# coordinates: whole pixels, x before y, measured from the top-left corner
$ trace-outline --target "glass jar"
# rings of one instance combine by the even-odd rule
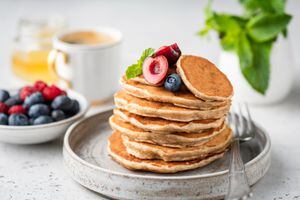
[[[57,77],[48,70],[48,55],[52,48],[52,37],[58,32],[64,29],[66,25],[64,18],[60,16],[52,16],[47,18],[28,18],[30,17],[21,18],[18,24],[17,31],[17,35],[14,41],[14,45],[12,55],[12,69],[15,75],[22,79],[26,81],[33,82],[37,80],[42,80],[49,83],[57,82]]]

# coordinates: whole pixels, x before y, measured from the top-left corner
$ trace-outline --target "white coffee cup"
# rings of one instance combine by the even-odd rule
[[[60,79],[60,83],[64,83],[69,87],[83,94],[93,105],[105,101],[111,97],[118,87],[118,80],[120,76],[121,66],[121,51],[122,33],[115,29],[101,27],[103,28],[84,28],[65,31],[55,36],[53,40],[53,49],[49,55],[49,66],[52,72],[56,74]],[[86,44],[79,41],[74,43],[66,40],[70,35],[76,34],[81,35],[78,33],[87,33],[89,32],[109,36],[110,41]]]

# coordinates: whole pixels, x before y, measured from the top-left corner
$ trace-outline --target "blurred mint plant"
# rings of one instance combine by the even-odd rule
[[[287,27],[292,18],[290,14],[285,13],[286,0],[238,0],[244,9],[244,13],[241,15],[235,15],[224,13],[219,13],[212,10],[212,3],[210,0],[205,9],[205,27],[197,33],[201,36],[207,35],[209,31],[213,30],[217,32],[219,36],[222,48],[226,51],[234,52],[238,56],[241,72],[251,86],[258,92],[264,95],[268,87],[270,74],[270,53],[273,45],[280,33],[285,37],[287,36]]]

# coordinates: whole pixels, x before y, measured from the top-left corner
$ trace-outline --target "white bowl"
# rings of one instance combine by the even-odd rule
[[[83,117],[87,111],[89,107],[89,103],[84,96],[72,90],[68,90],[68,95],[70,98],[75,99],[79,102],[80,106],[80,112],[73,116],[64,120],[47,124],[42,125],[22,126],[14,126],[0,125],[0,142],[10,143],[17,144],[34,144],[47,142],[58,138],[63,135],[71,124],[77,121]]]

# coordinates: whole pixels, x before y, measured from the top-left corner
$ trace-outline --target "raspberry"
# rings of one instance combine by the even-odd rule
[[[7,113],[9,107],[4,103],[0,102],[0,113]]]
[[[45,88],[42,93],[44,97],[47,101],[51,101],[55,99],[56,97],[61,95],[62,94],[62,90],[54,85],[52,85],[50,86]]]
[[[47,86],[47,84],[45,82],[41,81],[36,81],[33,87],[36,91],[38,91],[42,92]]]
[[[22,88],[20,92],[20,97],[23,102],[26,98],[26,97],[30,95],[36,91],[35,88],[34,88],[30,86],[26,86]]]
[[[19,105],[15,105],[17,106],[13,106],[9,108],[8,113],[9,115],[14,114],[26,114],[26,110],[23,106]]]

